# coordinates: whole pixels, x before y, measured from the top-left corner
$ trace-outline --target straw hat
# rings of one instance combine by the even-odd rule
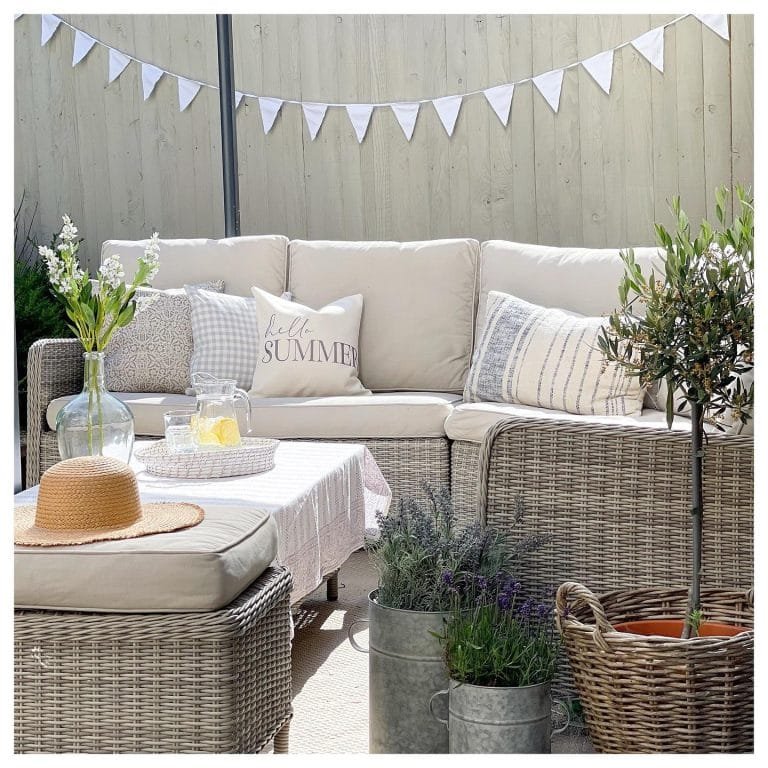
[[[15,510],[14,544],[33,546],[45,546],[79,544],[105,540],[125,539],[185,528],[198,524],[204,517],[203,510],[197,505],[186,503],[141,503],[135,474],[128,465],[117,459],[99,456],[88,456],[64,460],[48,469],[42,476],[36,505],[18,506]]]

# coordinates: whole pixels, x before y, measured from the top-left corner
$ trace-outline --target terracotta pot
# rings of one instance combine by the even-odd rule
[[[655,620],[642,620],[626,622],[613,625],[616,631],[647,636],[660,636],[674,638],[680,638],[683,630],[683,621],[674,619],[659,619]],[[703,621],[699,628],[699,637],[732,637],[748,630],[746,628],[717,622]]]

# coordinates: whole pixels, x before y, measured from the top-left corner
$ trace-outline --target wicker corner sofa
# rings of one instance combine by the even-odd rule
[[[649,399],[641,417],[594,418],[501,403],[462,403],[461,394],[470,366],[476,328],[482,324],[488,292],[496,289],[538,304],[590,315],[607,314],[616,304],[616,288],[623,269],[618,249],[561,248],[496,241],[445,240],[416,243],[367,243],[300,241],[270,236],[206,240],[161,240],[161,268],[154,286],[164,288],[223,278],[227,293],[247,295],[252,284],[276,294],[288,290],[298,302],[318,307],[341,296],[360,292],[365,300],[360,338],[361,380],[373,395],[335,398],[282,398],[254,401],[254,434],[290,439],[350,440],[367,444],[393,489],[393,503],[405,496],[422,497],[424,483],[450,487],[461,522],[476,520],[510,530],[518,538],[532,532],[548,538],[542,549],[530,557],[526,577],[545,587],[576,579],[596,590],[657,584],[680,585],[687,582],[689,510],[689,422],[678,417],[672,431]],[[749,589],[753,582],[753,437],[711,433],[705,447],[705,586]],[[27,485],[37,483],[42,472],[59,459],[54,428],[56,411],[82,386],[81,350],[75,340],[43,340],[30,347],[28,375]],[[162,411],[194,402],[182,394],[119,394],[135,413],[138,434],[162,435]],[[143,241],[106,241],[101,255],[120,254],[130,277]],[[656,262],[656,248],[637,248],[634,255],[644,269]]]

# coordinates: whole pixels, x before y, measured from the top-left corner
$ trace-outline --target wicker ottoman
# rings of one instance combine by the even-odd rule
[[[291,704],[291,635],[289,597],[292,585],[287,568],[269,568],[229,605],[219,611],[175,614],[93,613],[19,610],[15,612],[14,661],[14,723],[16,752],[166,753],[170,752],[257,753],[274,738],[274,752],[287,752]]]

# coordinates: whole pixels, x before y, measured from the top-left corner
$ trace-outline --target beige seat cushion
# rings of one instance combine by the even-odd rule
[[[370,396],[350,396],[252,399],[252,436],[287,438],[356,438],[445,437],[444,424],[452,409],[454,403],[460,401],[460,396],[452,393],[376,393]],[[179,408],[194,407],[195,398],[183,395],[125,393],[116,395],[131,409],[134,416],[136,434],[162,436],[164,431],[163,412]],[[56,414],[73,397],[62,397],[51,402],[47,410],[47,420],[50,428],[55,429]],[[237,406],[241,430],[245,429],[244,408]]]
[[[277,524],[268,512],[234,506],[205,505],[205,519],[199,525],[178,531],[136,538],[62,547],[14,547],[15,608],[116,612],[162,612],[214,611],[227,605],[269,566],[277,555]]]
[[[473,333],[478,243],[470,238],[407,243],[373,242],[293,241],[289,244],[289,289],[296,301],[317,309],[342,296],[360,293],[363,297],[363,312],[360,333],[360,378],[364,387],[376,391],[414,391],[461,392],[469,369]]]
[[[262,236],[248,236],[219,239],[160,239],[160,269],[152,285],[156,288],[180,288],[187,284],[202,283],[215,280],[223,280],[225,293],[250,297],[250,289],[253,284],[278,296],[285,288],[287,257],[287,238],[275,235]],[[102,245],[101,260],[112,254],[120,255],[128,281],[135,275],[138,257],[142,255],[148,241],[107,240]]]
[[[532,406],[495,403],[464,403],[456,406],[446,421],[445,430],[449,439],[481,443],[488,429],[503,419],[511,417],[523,417],[564,421],[612,424],[666,429],[666,418],[663,412],[645,408],[640,416],[584,416]],[[673,424],[673,429],[690,431],[691,421],[683,417],[676,417]]]

